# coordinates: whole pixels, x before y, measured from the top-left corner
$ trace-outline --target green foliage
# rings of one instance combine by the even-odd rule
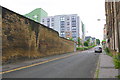
[[[89,42],[88,44],[88,41],[85,41],[84,44],[84,46],[88,46]]]
[[[96,46],[97,45],[91,45],[93,46],[88,46],[88,48],[92,48]]]
[[[78,36],[78,46],[82,45],[81,40]]]
[[[88,47],[84,47],[84,50],[88,50],[89,48]]]
[[[120,79],[120,75],[119,75],[115,77],[119,78],[117,79]]]
[[[100,41],[101,40],[97,39],[96,40],[97,45],[100,45]]]
[[[112,53],[111,53],[109,48],[105,48],[104,50],[106,53],[108,55],[112,57],[113,56]]]
[[[92,48],[94,46],[88,46],[88,48]]]
[[[116,69],[120,69],[120,53],[116,55],[115,55],[113,59],[114,63]]]
[[[80,51],[84,50],[87,50],[96,46],[97,45],[92,45],[94,46],[82,47],[77,47],[76,50],[82,50]]]
[[[80,50],[82,50],[80,51],[84,50],[84,47],[78,47],[75,49]]]
[[[68,40],[74,41],[73,38],[71,38]]]
[[[113,57],[113,61],[116,69],[120,69],[120,53],[118,53],[118,54],[113,56],[113,55],[110,50],[111,49],[107,48],[105,50],[106,54],[112,57]]]
[[[90,38],[86,41],[89,43],[90,42]]]

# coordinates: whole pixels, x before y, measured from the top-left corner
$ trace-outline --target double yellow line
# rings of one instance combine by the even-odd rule
[[[41,62],[30,65],[18,68],[6,71],[2,72],[0,72],[0,74],[3,74],[15,71],[27,68],[35,66],[49,62],[61,59],[69,57],[74,55],[78,53],[74,53],[66,56],[55,58]]]

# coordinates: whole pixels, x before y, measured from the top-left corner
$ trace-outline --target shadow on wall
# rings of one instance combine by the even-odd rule
[[[58,32],[57,32],[52,29],[48,28],[45,26],[41,24],[27,18],[23,16],[11,11],[7,9],[2,7],[2,40],[2,55],[3,63],[7,63],[12,60],[25,59],[38,58],[51,55],[60,54],[64,53],[73,52],[74,50],[74,42],[63,38],[60,38]]]

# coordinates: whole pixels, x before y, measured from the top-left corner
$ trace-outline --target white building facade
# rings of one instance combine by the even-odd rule
[[[81,22],[82,22],[77,14],[72,14],[70,15],[59,15],[47,17],[41,19],[41,24],[42,24],[57,31],[59,34],[59,36],[69,39],[72,38],[76,41],[77,41],[78,37],[82,38],[82,27]]]

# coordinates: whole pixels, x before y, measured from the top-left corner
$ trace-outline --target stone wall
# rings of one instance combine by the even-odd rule
[[[3,63],[9,62],[11,60],[25,59],[27,58],[31,59],[32,58],[38,58],[51,55],[60,54],[71,52],[75,51],[74,50],[74,42],[63,38],[60,38],[58,32],[54,31],[54,30],[47,27],[25,17],[9,10],[5,8],[2,7],[2,55]]]
[[[120,52],[120,24],[119,26],[120,20],[120,1],[116,2],[115,1],[115,0],[112,1],[114,2],[105,2],[105,8],[106,14],[106,18],[107,32],[108,43],[108,47],[112,50],[119,52]]]

